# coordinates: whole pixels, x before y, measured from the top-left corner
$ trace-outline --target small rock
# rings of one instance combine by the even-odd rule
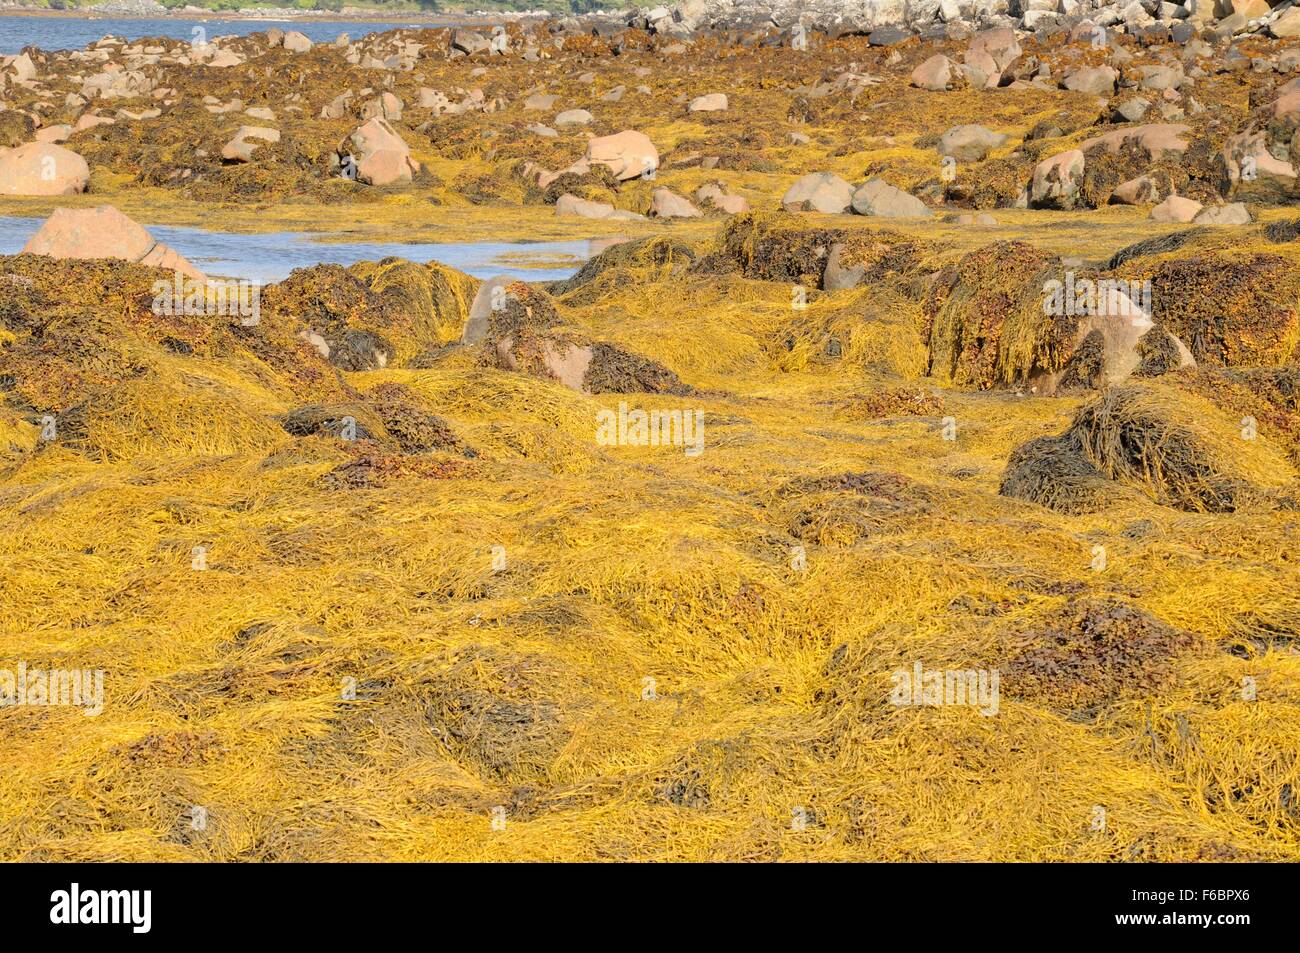
[[[659,187],[652,191],[649,215],[654,218],[690,218],[701,217],[703,213],[684,197],[665,187]]]
[[[252,161],[254,151],[263,143],[278,143],[282,135],[277,129],[255,126],[242,126],[231,141],[222,148],[220,156],[227,161],[246,163]]]
[[[935,147],[941,156],[951,156],[959,162],[973,162],[983,160],[988,152],[1004,144],[1007,137],[980,125],[972,124],[955,126],[943,133]]]
[[[854,212],[862,215],[895,218],[928,218],[932,216],[930,209],[919,199],[879,178],[872,178],[855,190],[852,196],[851,203]]]
[[[911,74],[911,82],[913,86],[932,91],[946,91],[953,82],[957,71],[951,60],[943,54],[935,54],[916,67]]]
[[[782,197],[781,204],[788,211],[812,211],[833,214],[845,213],[853,203],[854,190],[850,184],[838,176],[825,172],[807,174],[796,181]]]
[[[626,130],[613,135],[588,139],[585,161],[591,164],[598,164],[607,166],[620,181],[626,181],[656,171],[659,163],[659,154],[650,139],[644,134],[634,130]]]
[[[1203,207],[1200,202],[1177,195],[1170,195],[1164,201],[1152,208],[1149,217],[1152,221],[1164,223],[1184,223],[1191,222],[1201,211]]]
[[[525,110],[538,111],[548,111],[552,108],[559,97],[556,95],[540,93],[534,93],[526,98],[523,103]]]
[[[297,53],[303,53],[309,51],[313,45],[312,41],[302,33],[297,31],[290,31],[284,34],[282,44],[285,49]]]
[[[1220,225],[1240,225],[1249,224],[1252,220],[1249,212],[1243,203],[1238,202],[1217,206],[1205,207],[1193,219],[1193,224]]]
[[[585,109],[571,109],[560,112],[556,117],[554,121],[556,126],[565,127],[587,125],[594,121],[593,115]]]
[[[570,215],[589,219],[638,220],[645,217],[629,211],[616,209],[613,205],[586,200],[565,192],[556,202],[556,215]]]
[[[1061,83],[1062,87],[1068,90],[1106,97],[1113,96],[1118,75],[1116,70],[1108,66],[1077,68],[1066,73]]]
[[[688,105],[688,112],[701,112],[724,111],[728,109],[728,98],[726,94],[714,93],[695,98]]]

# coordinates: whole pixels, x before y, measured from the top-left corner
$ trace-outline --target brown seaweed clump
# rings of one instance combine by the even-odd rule
[[[697,261],[691,272],[699,274],[718,274],[737,273],[752,279],[780,282],[820,288],[830,249],[842,236],[842,231],[834,228],[809,227],[793,216],[752,212],[732,218],[724,227],[716,240],[714,248]]]
[[[1021,384],[1035,373],[1060,370],[1072,352],[1078,317],[1044,314],[1043,287],[1060,267],[1057,258],[1021,241],[995,243],[963,256],[957,263],[943,267],[933,280],[924,304],[925,333],[929,343],[929,373],[956,385],[984,389]]]
[[[424,453],[437,450],[466,450],[446,420],[426,409],[418,396],[406,385],[389,381],[352,400],[335,404],[305,404],[277,417],[282,428],[292,436],[301,437],[316,435],[355,441],[372,441],[390,446],[403,453]]]
[[[658,393],[682,396],[693,393],[693,388],[683,383],[676,373],[657,362],[607,342],[596,342],[591,345],[592,357],[583,379],[584,389],[589,393]]]
[[[1198,362],[1237,367],[1280,365],[1300,360],[1300,275],[1290,260],[1274,254],[1255,254],[1237,257],[1221,254],[1208,254],[1161,262],[1150,277],[1154,309],[1164,326],[1186,344]]]
[[[1139,362],[1133,373],[1134,377],[1141,378],[1156,377],[1179,369],[1182,365],[1182,357],[1177,340],[1162,327],[1156,326],[1147,331],[1138,341],[1135,347]]]
[[[1097,476],[1141,492],[1161,504],[1188,511],[1230,513],[1244,506],[1264,504],[1297,478],[1295,469],[1270,443],[1209,402],[1171,384],[1115,387],[1080,410],[1070,428],[1059,437],[1038,438],[1014,450],[1000,489],[1003,495],[1029,500],[1063,512],[1086,512],[1107,501]]]
[[[1009,208],[1016,204],[1032,177],[1034,162],[1025,154],[1014,154],[1007,157],[986,160],[969,169],[962,170],[954,180],[945,187],[945,198],[954,205],[978,209]]]
[[[1126,696],[1150,694],[1168,686],[1174,675],[1176,662],[1197,644],[1193,635],[1170,626],[1138,606],[1110,597],[1081,597],[1072,600],[1013,640],[1013,658],[1002,667],[1002,688],[1008,695],[1066,709],[1091,709]]]
[[[936,417],[943,413],[945,404],[941,396],[924,387],[896,387],[876,390],[838,402],[835,406],[844,417],[851,420],[873,420],[897,417]]]
[[[690,269],[697,274],[721,274],[738,273],[748,278],[832,290],[865,281],[878,281],[915,272],[928,248],[926,243],[895,232],[810,226],[795,214],[751,212],[733,217],[723,228],[712,247]],[[831,271],[853,274],[852,283],[834,283],[830,278]]]
[[[482,352],[484,362],[492,366],[555,380],[574,390],[585,393],[664,393],[682,395],[694,392],[674,372],[657,362],[612,343],[595,340],[585,332],[566,325],[552,297],[540,288],[518,281],[506,285],[497,306],[490,310]]]
[[[810,475],[793,478],[774,490],[773,496],[788,535],[803,542],[827,546],[848,547],[864,539],[902,528],[906,522],[931,511],[934,502],[928,488],[902,474],[884,471],[851,471],[824,475]]]
[[[1033,502],[1067,515],[1077,515],[1095,512],[1105,508],[1123,496],[1122,490],[1086,458],[1077,436],[1068,434],[1036,438],[1014,449],[1009,457],[999,491],[1002,496]]]

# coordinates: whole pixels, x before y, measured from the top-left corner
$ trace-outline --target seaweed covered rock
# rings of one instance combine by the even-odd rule
[[[267,287],[262,294],[262,312],[296,319],[304,325],[303,338],[313,343],[330,363],[343,370],[355,371],[387,366],[397,352],[385,335],[386,330],[402,323],[405,315],[396,300],[374,292],[357,276],[339,265],[318,265],[295,270],[284,281]]]
[[[1283,490],[1296,481],[1296,469],[1269,441],[1243,427],[1242,423],[1212,403],[1170,383],[1115,387],[1080,410],[1070,428],[1060,437],[1038,438],[1012,452],[1002,486],[1002,494],[1028,500],[1065,512],[1086,512],[1107,500],[1097,476],[1138,491],[1161,504],[1188,511],[1226,512],[1288,498]]]
[[[49,432],[40,446],[62,446],[98,460],[126,460],[154,456],[226,454],[267,448],[283,437],[269,417],[277,393],[311,399],[341,394],[337,374],[310,348],[294,337],[295,324],[267,314],[254,325],[245,325],[239,315],[219,308],[163,309],[155,308],[157,282],[170,286],[175,273],[116,260],[66,261],[22,254],[0,260],[0,390],[8,407]]]
[[[194,97],[169,108],[166,121],[151,122],[146,136],[134,122],[95,125],[76,134],[70,141],[91,165],[143,185],[182,190],[188,197],[201,201],[269,201],[293,195],[333,198],[344,192],[363,193],[356,185],[338,177],[338,141],[344,133],[341,123],[298,118],[289,113],[278,122],[279,141],[256,140],[250,162],[228,161],[221,156],[222,145],[231,141],[248,118],[237,111],[213,112],[198,102],[203,92],[197,89]],[[237,97],[239,90],[236,84],[229,94]],[[235,110],[243,103],[233,98]]]
[[[460,338],[479,284],[477,279],[435,261],[420,263],[392,257],[376,262],[359,262],[349,267],[349,271],[363,281],[369,289],[394,303],[400,315],[400,323],[386,325],[382,331],[394,344],[396,362],[402,363],[427,350],[456,342]]]
[[[563,196],[569,195],[593,202],[599,202],[611,205],[617,199],[620,182],[616,175],[605,165],[594,165],[588,168],[579,170],[569,169],[557,174],[542,174],[537,177],[537,194],[530,192],[528,197],[552,205],[557,205]]]
[[[1292,364],[1286,366],[1237,369],[1211,366],[1182,370],[1167,379],[1168,383],[1191,392],[1211,401],[1235,419],[1239,419],[1244,432],[1253,431],[1284,451],[1293,464],[1300,465],[1300,365]]]
[[[925,304],[930,352],[930,373],[955,384],[981,388],[1017,386],[1039,395],[1051,395],[1062,389],[1100,387],[1125,381],[1143,364],[1142,342],[1154,325],[1147,285],[1098,272],[1067,270],[1057,258],[1021,242],[1003,242],[969,253],[933,276]],[[1170,342],[1177,356],[1175,367],[1194,363],[1190,352],[1174,336]]]
[[[379,262],[360,262],[347,268],[337,265],[319,265],[297,270],[280,283],[267,286],[262,293],[262,312],[299,321],[304,335],[337,368],[354,371],[408,363],[417,356],[460,339],[477,281],[439,263],[419,264],[390,257]]]
[[[777,324],[765,345],[773,365],[783,371],[838,369],[905,380],[917,379],[926,373],[927,349],[921,335],[922,318],[916,301],[889,287],[873,286],[834,296],[826,296],[799,309],[790,309],[786,318]]]
[[[872,470],[800,476],[790,479],[770,493],[773,515],[792,537],[805,543],[834,547],[849,547],[865,539],[903,530],[917,519],[924,518],[935,509],[935,497],[930,488],[900,473]]]
[[[1100,207],[1112,202],[1133,202],[1124,189],[1144,195],[1143,201],[1165,197],[1176,192],[1206,203],[1225,193],[1228,184],[1222,161],[1206,137],[1190,139],[1191,127],[1182,124],[1154,123],[1120,127],[1082,141],[1074,148],[1041,160],[1033,170],[1029,199],[1033,207],[1069,210],[1078,207]]]
[[[1007,208],[1016,206],[1027,193],[1026,183],[1031,181],[1034,171],[1034,162],[1019,151],[1008,156],[984,161],[973,166],[961,168],[954,179],[946,185],[944,194],[947,201],[956,205],[978,209]]]
[[[489,365],[554,380],[579,393],[633,392],[686,394],[692,391],[667,367],[612,343],[597,341],[586,333],[566,325],[550,295],[520,280],[501,286],[491,302],[482,339],[482,357]]]
[[[0,149],[13,148],[22,145],[31,141],[37,129],[36,123],[32,116],[18,110],[8,109],[0,112]]]
[[[717,236],[713,245],[691,268],[695,274],[739,273],[749,278],[837,290],[868,282],[909,275],[917,271],[930,248],[925,242],[892,231],[811,227],[797,218],[756,211],[732,218]]]
[[[1209,253],[1180,259],[1163,260],[1150,274],[1153,301],[1162,326],[1185,342],[1198,362],[1237,367],[1282,365],[1300,360],[1300,276],[1292,262],[1278,255],[1263,253],[1239,255]]]
[[[1023,242],[1000,242],[970,253],[939,271],[933,278],[924,305],[929,352],[929,373],[957,385],[984,388],[1022,384],[1035,374],[1050,373],[1064,365],[1075,330],[1075,319],[1063,313],[1044,315],[1044,286],[1059,275],[1058,259]]]
[[[550,293],[573,305],[591,303],[604,294],[630,282],[647,283],[684,271],[696,260],[698,253],[694,245],[668,237],[655,236],[646,238],[619,242],[588,259],[574,275],[551,286]]]

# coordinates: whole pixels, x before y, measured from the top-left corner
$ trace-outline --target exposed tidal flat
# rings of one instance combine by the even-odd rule
[[[0,70],[0,752],[0,855],[25,860],[1294,860],[1300,857],[1300,604],[1294,543],[1300,536],[1300,213],[1295,213],[1300,54],[1283,10],[1227,13],[1089,2],[1062,13],[1000,5],[683,3],[670,11],[314,36],[301,24],[168,37],[114,36],[8,54]],[[23,685],[102,685],[90,707],[49,687],[17,695]]]

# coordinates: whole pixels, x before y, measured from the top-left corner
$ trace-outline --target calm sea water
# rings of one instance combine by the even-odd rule
[[[36,16],[0,13],[0,54],[16,54],[28,45],[47,50],[81,49],[110,34],[130,40],[152,37],[164,37],[190,40],[195,26],[202,26],[209,38],[221,35],[246,35],[275,27],[302,32],[314,42],[333,42],[341,33],[348,33],[354,40],[371,33],[407,27],[426,28],[439,26],[437,22],[424,21],[420,23],[351,21],[317,22],[307,19],[276,21],[265,19],[216,19],[196,20],[177,18],[142,19]]]
[[[466,243],[390,243],[372,242],[324,243],[311,234],[292,232],[249,234],[214,232],[189,227],[147,226],[154,238],[172,247],[211,277],[237,278],[262,283],[282,280],[294,269],[324,263],[348,265],[358,261],[376,261],[391,255],[418,262],[438,261],[481,279],[505,274],[527,281],[562,280],[572,275],[584,261],[604,246],[586,240],[530,243],[492,242]],[[24,217],[0,217],[0,255],[17,254],[44,220]]]
[[[569,276],[598,249],[586,241],[542,243],[487,242],[456,244],[411,244],[366,242],[326,243],[309,233],[283,232],[251,235],[207,231],[197,228],[149,226],[154,237],[177,250],[209,275],[266,282],[283,280],[293,269],[320,263],[348,264],[394,256],[420,262],[438,261],[480,278],[505,274],[532,281],[560,280]],[[428,27],[437,23],[341,21],[334,22],[250,20],[133,19],[0,15],[0,54],[15,54],[28,45],[48,50],[80,49],[110,34],[133,40],[148,37],[191,38],[194,26],[203,26],[209,38],[224,34],[244,35],[276,27],[299,30],[315,42],[331,42],[346,31],[354,40],[368,34],[407,26]],[[41,224],[39,219],[0,216],[0,254],[16,254]]]

